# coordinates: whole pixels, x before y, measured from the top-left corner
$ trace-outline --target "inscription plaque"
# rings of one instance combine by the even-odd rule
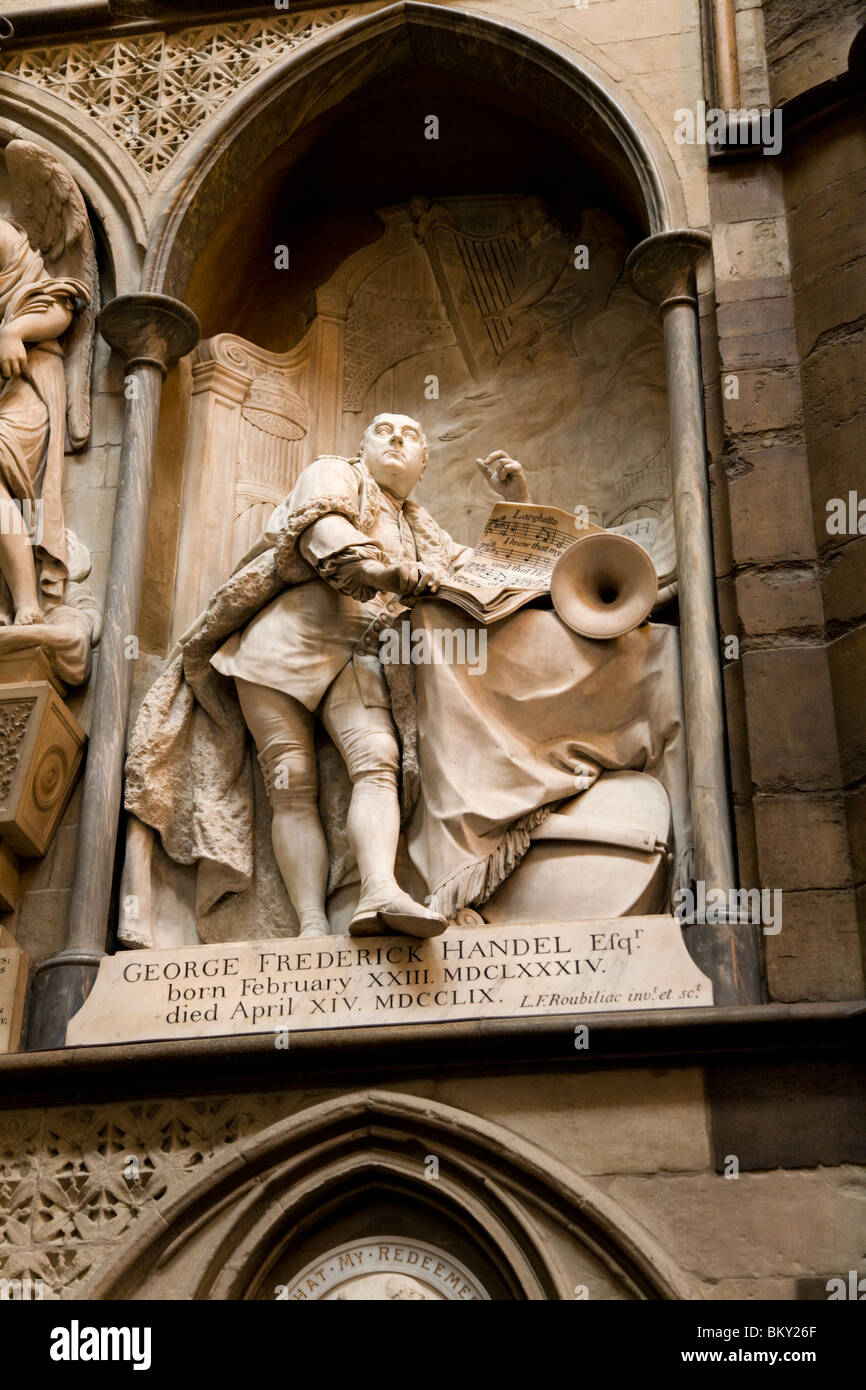
[[[67,1045],[268,1032],[287,1045],[292,1031],[369,1025],[711,1006],[712,985],[691,960],[674,917],[653,916],[566,923],[543,923],[504,928],[454,929],[426,941],[403,936],[295,938],[173,950],[122,952],[102,960],[92,992],[67,1028]]]

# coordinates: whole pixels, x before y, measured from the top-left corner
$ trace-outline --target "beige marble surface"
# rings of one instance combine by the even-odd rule
[[[273,1034],[276,1047],[290,1047],[292,1031],[390,1024],[707,1006],[713,1003],[711,983],[696,969],[685,948],[679,926],[671,916],[649,916],[605,921],[531,924],[499,929],[449,930],[444,936],[423,941],[402,936],[359,938],[335,936],[156,951],[128,951],[104,959],[91,995],[67,1028],[67,1045],[267,1032]]]

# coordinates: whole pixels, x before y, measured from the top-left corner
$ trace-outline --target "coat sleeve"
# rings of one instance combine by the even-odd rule
[[[315,460],[302,472],[291,492],[273,511],[265,529],[235,567],[234,573],[238,573],[253,560],[278,544],[288,529],[293,530],[292,522],[299,512],[320,517],[324,515],[320,503],[324,499],[332,499],[334,506],[333,518],[328,512],[329,521],[341,516],[349,530],[356,532],[352,518],[358,518],[360,511],[359,476],[347,460],[336,456],[321,456]],[[369,539],[359,531],[349,538],[347,531],[341,531],[342,545],[357,543],[369,544]],[[335,544],[330,547],[332,551],[343,547]],[[328,542],[322,541],[323,552]]]

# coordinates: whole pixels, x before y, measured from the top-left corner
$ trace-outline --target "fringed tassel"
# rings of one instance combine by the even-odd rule
[[[519,819],[507,830],[494,851],[484,859],[467,865],[452,874],[438,886],[431,899],[431,906],[452,920],[462,908],[471,905],[479,906],[488,900],[519,864],[529,848],[531,832],[550,815],[554,807],[549,805],[534,811]]]

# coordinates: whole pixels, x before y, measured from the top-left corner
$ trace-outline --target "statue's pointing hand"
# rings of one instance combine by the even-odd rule
[[[496,450],[484,459],[477,458],[475,462],[490,485],[505,501],[530,503],[530,494],[525,472],[521,464],[512,458],[504,450]]]

